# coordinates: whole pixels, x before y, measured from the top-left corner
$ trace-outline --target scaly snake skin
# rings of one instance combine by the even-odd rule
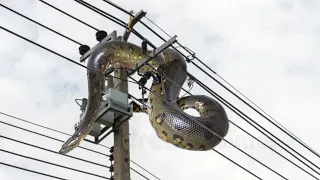
[[[182,86],[186,80],[187,76],[187,66],[183,57],[177,52],[171,49],[167,49],[148,63],[152,66],[162,70],[166,78],[162,78],[159,83],[153,83],[150,89],[157,94],[149,93],[147,110],[151,124],[159,138],[180,148],[191,150],[205,151],[214,147],[221,142],[221,138],[217,137],[203,128],[192,120],[198,121],[216,133],[221,137],[225,137],[228,131],[229,125],[227,116],[223,107],[217,102],[211,98],[203,95],[198,95],[183,97],[179,99],[180,88],[168,81],[169,78],[174,81],[177,85]],[[97,47],[95,51],[90,54],[87,65],[88,69],[87,73],[88,85],[88,102],[77,130],[62,146],[60,153],[65,154],[77,147],[84,138],[88,135],[94,124],[102,100],[102,96],[105,86],[105,80],[104,71],[111,65],[119,64],[123,68],[130,68],[144,58],[141,47],[131,43],[122,41],[110,41]],[[185,112],[179,113],[164,102],[163,98],[172,104],[170,105],[176,106],[182,109],[193,108],[199,112],[200,117],[196,117],[189,115],[194,119],[190,119]],[[150,67],[144,66],[138,71],[143,72],[151,71],[157,73]]]

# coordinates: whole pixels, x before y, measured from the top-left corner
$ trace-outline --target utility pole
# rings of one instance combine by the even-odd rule
[[[118,127],[114,132],[114,180],[130,180],[130,159],[129,138],[129,120],[127,120]],[[128,90],[127,71],[119,66],[115,66],[114,75],[114,85],[115,89],[122,92],[127,94]]]
[[[113,132],[114,134],[114,145],[110,152],[114,154],[110,160],[114,164],[110,167],[109,171],[115,175],[110,178],[113,180],[130,180],[130,165],[129,120],[133,113],[133,109],[131,105],[129,105],[128,90],[128,77],[132,75],[149,62],[153,58],[154,58],[167,48],[173,45],[176,41],[176,36],[174,36],[157,48],[153,45],[153,50],[151,53],[145,54],[146,56],[129,69],[122,68],[118,63],[110,67],[105,71],[105,75],[108,80],[108,85],[105,91],[105,100],[102,102],[96,118],[94,126],[88,135],[94,136],[94,141],[87,139],[83,140],[93,143],[98,144],[106,137]],[[96,34],[96,38],[99,43],[92,48],[86,45],[81,45],[79,48],[79,52],[82,56],[80,58],[80,62],[84,62],[97,47],[110,41],[118,40],[127,41],[133,27],[147,13],[141,10],[135,16],[131,17],[123,36],[117,36],[117,32],[114,31],[108,35],[105,31],[98,31]],[[147,53],[147,44],[151,44],[148,39],[143,39],[142,46],[142,52]],[[86,104],[86,99],[83,97],[81,110],[83,114]],[[114,78],[110,75],[114,72]],[[76,124],[75,129],[78,128]],[[110,128],[111,130],[107,132]]]

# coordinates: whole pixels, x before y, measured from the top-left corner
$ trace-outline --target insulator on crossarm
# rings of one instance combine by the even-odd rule
[[[101,41],[106,37],[108,36],[107,32],[101,30],[97,32],[96,35],[96,40],[100,42]]]
[[[114,151],[114,146],[112,146],[109,151],[111,153],[115,152]]]
[[[87,45],[81,45],[79,48],[79,54],[82,55],[83,55],[90,50],[90,47]]]

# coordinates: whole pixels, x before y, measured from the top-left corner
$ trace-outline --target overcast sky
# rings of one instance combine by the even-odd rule
[[[142,9],[147,11],[147,15],[171,35],[178,35],[178,41],[195,51],[197,56],[280,122],[317,151],[320,151],[319,136],[319,120],[320,60],[320,0],[240,0],[212,1],[170,0],[154,1],[140,0],[130,1],[120,0],[115,2],[128,10],[138,11]],[[72,134],[74,125],[79,119],[79,108],[73,99],[87,97],[86,70],[4,31],[0,29],[0,111]],[[136,114],[130,121],[131,145],[131,158],[138,163],[162,179],[169,180],[177,179],[192,180],[198,179],[207,180],[255,179],[254,177],[214,152],[194,152],[178,149],[170,144],[165,143],[157,137],[148,120],[147,114]],[[92,47],[96,44],[95,31],[58,12],[36,0],[0,0],[1,4],[5,5],[46,25],[82,43]],[[36,25],[0,7],[0,25],[77,61],[80,57],[78,53],[78,45]],[[239,130],[231,125],[226,139],[252,155],[289,179],[313,179],[277,155],[259,144]],[[0,148],[95,173],[109,177],[109,170],[16,143],[0,138]],[[320,164],[319,159],[305,150],[239,101],[189,63],[188,70],[247,114],[314,162]],[[98,28],[110,32],[117,29],[122,35],[122,28],[73,1],[55,0],[47,1]],[[102,179],[36,162],[0,152],[0,161],[73,180]],[[223,142],[215,148],[263,178],[275,180],[281,178],[230,146]],[[62,143],[0,124],[0,134],[58,151]],[[0,165],[0,180],[17,180],[24,179],[41,180],[49,178]],[[69,137],[2,116],[0,120],[20,126],[64,140]],[[78,148],[69,154],[109,166],[109,159]],[[229,118],[261,139],[283,153],[281,149],[269,141],[228,109]],[[100,0],[87,0],[92,4],[126,21],[129,17]],[[157,45],[163,43],[138,23],[137,30]],[[109,153],[105,148],[84,142],[80,145],[102,152]],[[130,92],[139,97],[139,92],[135,84],[129,84]],[[191,93],[196,94],[207,94],[196,86]],[[112,147],[112,136],[111,136],[102,143]],[[128,41],[140,44],[136,37],[132,36]],[[144,179],[132,172],[132,180]],[[147,20],[143,21],[155,28]],[[133,164],[132,168],[140,169]]]

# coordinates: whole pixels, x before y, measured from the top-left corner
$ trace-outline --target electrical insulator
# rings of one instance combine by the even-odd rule
[[[106,37],[108,36],[107,32],[103,31],[98,31],[96,34],[96,40],[100,42],[101,41]]]
[[[112,164],[109,169],[109,172],[114,172],[114,166]]]
[[[81,45],[79,48],[79,54],[82,55],[83,55],[90,50],[90,47],[87,45]]]
[[[147,54],[147,41],[145,38],[142,42],[142,47],[141,45],[142,49],[142,54],[145,55]]]
[[[109,160],[112,161],[114,160],[114,155],[112,153],[109,157]]]
[[[111,153],[115,152],[114,151],[114,146],[112,146],[109,151]]]

